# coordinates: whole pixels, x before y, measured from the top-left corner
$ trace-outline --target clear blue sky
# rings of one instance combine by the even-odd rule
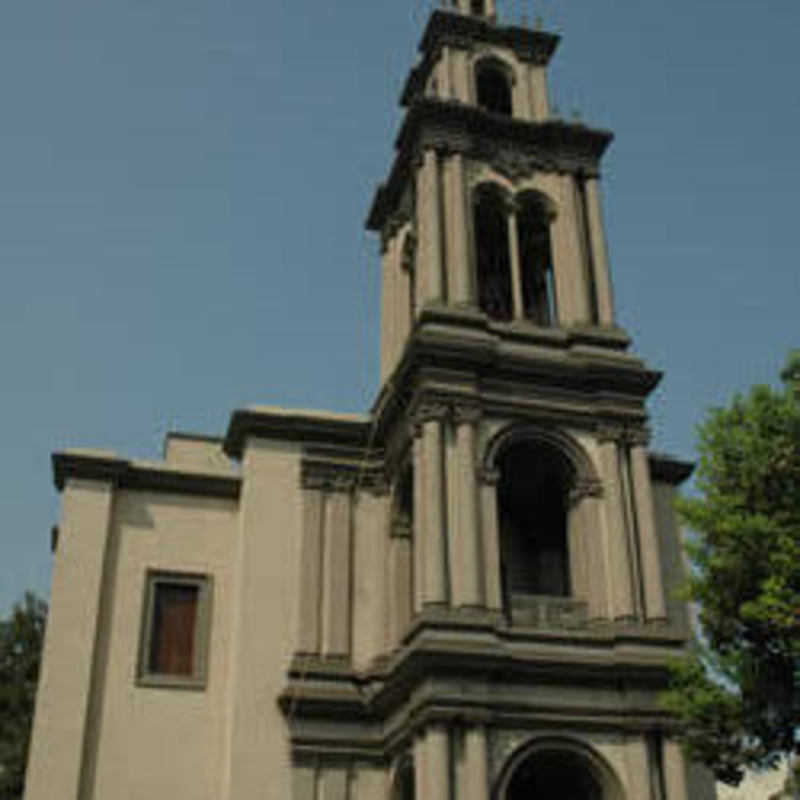
[[[0,14],[0,411],[0,614],[29,587],[46,594],[49,584],[48,532],[60,509],[51,480],[49,453],[69,446],[102,446],[135,457],[157,457],[168,428],[220,434],[232,409],[252,402],[363,411],[375,393],[377,368],[377,246],[362,225],[375,184],[385,176],[400,115],[396,101],[428,11],[420,0],[326,3],[319,0],[32,0],[3,4]],[[620,322],[635,336],[636,350],[667,375],[651,405],[656,448],[692,457],[694,426],[705,408],[754,383],[773,381],[790,346],[799,346],[798,303],[800,299],[800,4],[795,0],[550,0],[537,5],[547,27],[565,35],[551,74],[556,101],[565,115],[578,108],[586,120],[618,133],[605,164],[606,210]],[[524,2],[505,3],[504,18],[519,18]]]

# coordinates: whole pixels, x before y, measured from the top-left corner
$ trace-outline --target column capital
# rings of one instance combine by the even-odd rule
[[[620,424],[602,422],[597,424],[595,431],[596,438],[601,443],[613,442],[618,443],[623,440],[625,432],[624,427]]]
[[[414,438],[418,438],[422,433],[422,426],[427,422],[437,421],[440,422],[446,420],[450,414],[450,408],[445,402],[435,401],[422,401],[414,410],[410,415],[411,433]]]
[[[651,430],[645,426],[641,427],[633,428],[626,428],[624,432],[624,442],[634,447],[639,446],[648,446],[651,440]]]
[[[455,424],[458,425],[466,423],[471,424],[475,424],[480,421],[483,415],[483,410],[481,406],[478,402],[470,401],[453,403],[452,410],[452,418]]]
[[[579,480],[570,490],[568,494],[568,503],[570,507],[578,505],[584,498],[591,497],[602,497],[603,493],[603,486],[599,480]]]

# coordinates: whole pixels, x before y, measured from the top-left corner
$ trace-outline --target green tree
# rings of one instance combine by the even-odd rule
[[[16,800],[22,797],[28,748],[39,670],[47,607],[43,600],[28,592],[22,603],[15,606],[10,616],[4,620],[0,620],[0,800]]]
[[[697,603],[701,639],[688,657],[674,667],[671,689],[665,695],[665,706],[679,717],[680,735],[690,757],[709,766],[720,780],[736,786],[747,768],[775,766],[781,758],[800,751],[797,734],[800,717],[800,351],[794,351],[782,375],[783,389],[755,385],[747,395],[736,395],[729,407],[712,409],[699,427],[698,496],[680,501],[679,515],[695,534],[687,546],[692,567],[687,588],[688,598]]]

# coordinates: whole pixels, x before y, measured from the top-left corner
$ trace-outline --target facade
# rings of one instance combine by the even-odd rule
[[[381,236],[383,281],[381,386],[369,414],[351,415],[257,407],[234,411],[225,438],[170,434],[162,462],[131,461],[106,452],[68,451],[52,459],[64,509],[56,537],[52,598],[28,774],[27,800],[220,800],[520,800],[531,797],[577,800],[702,800],[715,797],[712,781],[686,764],[657,696],[665,685],[667,661],[688,646],[688,613],[674,593],[683,573],[673,497],[692,466],[648,451],[645,402],[661,376],[629,351],[630,339],[615,321],[598,181],[601,160],[612,134],[555,118],[548,107],[547,67],[559,41],[553,34],[498,24],[490,0],[459,0],[459,7],[432,13],[401,99],[406,111],[389,176],[376,192],[366,225]]]

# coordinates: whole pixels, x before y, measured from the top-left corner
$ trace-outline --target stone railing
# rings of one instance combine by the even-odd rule
[[[511,598],[511,620],[513,625],[543,629],[572,629],[586,627],[588,615],[587,603],[568,597],[542,595],[514,594]]]

